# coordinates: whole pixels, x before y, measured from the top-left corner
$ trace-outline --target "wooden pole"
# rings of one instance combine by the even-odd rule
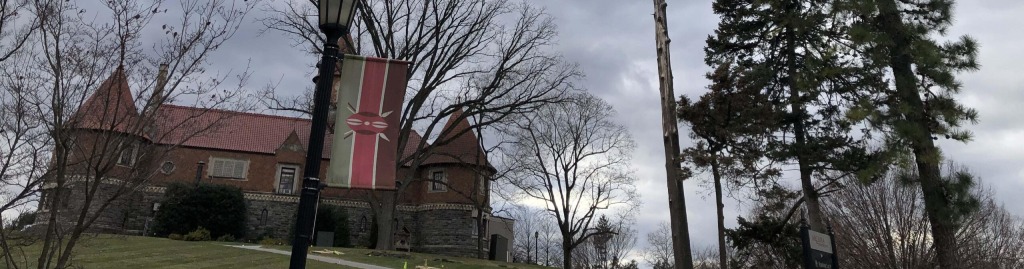
[[[686,213],[683,179],[681,173],[679,151],[680,151],[678,129],[678,123],[672,76],[669,47],[670,39],[668,35],[666,15],[666,4],[664,0],[654,0],[655,14],[654,12],[656,42],[662,111],[663,134],[666,164],[666,171],[674,254],[675,268],[693,269],[688,230],[688,223]]]

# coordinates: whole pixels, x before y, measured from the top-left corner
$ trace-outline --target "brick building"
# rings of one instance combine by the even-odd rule
[[[200,182],[236,186],[244,190],[249,216],[247,236],[265,236],[286,239],[294,220],[310,123],[309,119],[208,109],[157,103],[138,110],[123,69],[118,68],[82,105],[73,117],[72,139],[80,150],[79,158],[100,152],[117,152],[107,159],[117,164],[102,180],[128,180],[140,177],[145,183],[102,211],[101,217],[91,226],[96,230],[121,233],[143,233],[159,206],[165,187],[172,182]],[[467,256],[475,256],[477,235],[482,231],[487,249],[491,234],[510,234],[499,229],[512,230],[510,221],[485,222],[484,229],[479,229],[475,219],[478,213],[486,220],[491,218],[489,204],[489,175],[495,171],[486,161],[474,132],[468,132],[435,149],[416,171],[405,165],[396,172],[399,177],[412,175],[437,181],[413,181],[400,196],[395,219],[396,246],[420,252]],[[321,204],[336,205],[345,209],[349,218],[351,241],[356,245],[369,241],[373,217],[365,198],[367,190],[351,190],[328,187],[321,194]],[[49,211],[45,198],[53,192],[53,184],[43,184],[39,222],[45,221]],[[321,178],[325,176],[330,161],[331,137],[328,133],[322,161]],[[403,155],[411,156],[423,138],[412,132]],[[117,151],[96,151],[113,138],[129,141],[127,146],[116,145]],[[446,123],[446,128],[469,129],[468,122],[456,121],[457,113]],[[89,173],[87,168],[70,166],[72,173]],[[71,208],[79,200],[73,190],[70,194]]]

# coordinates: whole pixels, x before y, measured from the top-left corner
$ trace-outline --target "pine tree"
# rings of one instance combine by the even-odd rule
[[[713,36],[708,37],[706,50],[706,63],[712,66],[731,62],[742,71],[753,87],[758,87],[784,115],[767,129],[778,137],[765,143],[767,158],[782,163],[793,163],[798,167],[804,204],[811,230],[825,231],[819,200],[819,191],[843,175],[855,174],[869,178],[879,173],[875,161],[885,160],[873,152],[869,152],[865,140],[871,138],[870,133],[852,134],[853,126],[858,123],[846,116],[848,106],[881,84],[877,78],[867,74],[861,63],[848,56],[851,52],[843,43],[847,20],[831,13],[830,1],[820,0],[716,0],[713,5],[714,11],[722,19]],[[815,184],[814,178],[822,180],[827,184]]]
[[[860,101],[855,115],[869,120],[875,128],[887,131],[886,146],[912,156],[917,169],[914,181],[920,185],[940,268],[959,268],[957,261],[958,248],[955,235],[960,219],[976,207],[975,200],[965,191],[973,185],[969,175],[958,175],[943,179],[940,172],[941,153],[933,140],[943,138],[964,142],[971,140],[971,133],[963,127],[964,122],[977,123],[977,112],[957,102],[953,96],[961,90],[962,85],[955,78],[955,73],[977,70],[977,43],[967,36],[948,42],[941,42],[933,38],[944,35],[951,23],[953,2],[949,0],[895,0],[857,1],[843,0],[838,6],[857,21],[849,32],[854,45],[863,53],[861,58],[863,62],[875,65],[876,73],[894,82],[892,87],[887,87],[871,98]]]
[[[727,63],[719,66],[714,72],[707,75],[712,84],[708,87],[709,91],[700,97],[696,102],[692,102],[685,96],[680,97],[678,114],[681,122],[691,125],[690,138],[694,140],[694,145],[683,150],[682,157],[699,171],[710,171],[715,192],[719,246],[719,264],[726,268],[728,258],[724,223],[723,180],[729,179],[734,187],[756,187],[764,185],[763,181],[777,177],[778,169],[762,169],[761,164],[763,153],[761,145],[771,134],[767,125],[774,124],[779,113],[771,103],[769,98],[761,93],[759,88],[750,86],[738,70]]]

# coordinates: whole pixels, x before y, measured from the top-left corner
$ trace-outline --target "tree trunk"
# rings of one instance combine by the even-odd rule
[[[46,231],[42,241],[42,246],[40,254],[37,260],[37,268],[42,269],[46,269],[51,261],[56,252],[54,248],[60,248],[60,230],[58,229],[59,221],[60,208],[63,203],[65,198],[63,193],[71,190],[65,190],[67,187],[66,179],[68,158],[70,153],[62,142],[65,134],[61,128],[62,124],[61,119],[63,112],[60,106],[55,106],[54,112],[56,127],[52,134],[53,139],[58,142],[58,146],[54,150],[54,157],[55,161],[52,167],[55,167],[52,177],[56,187],[52,189],[49,200],[50,208],[49,215],[46,221]],[[59,88],[55,88],[53,92],[59,92]],[[56,99],[52,99],[53,104],[57,104]]]
[[[81,236],[83,231],[76,227],[67,241],[67,243],[64,247],[64,252],[60,255],[56,264],[53,268],[67,268],[70,261],[72,253],[73,254],[72,250],[75,246]],[[78,224],[75,225],[78,226]]]
[[[477,251],[477,259],[486,259],[483,240],[485,236],[488,236],[483,232],[487,230],[484,228],[483,217],[483,212],[482,208],[477,208],[478,214],[474,220],[477,223],[476,228],[477,237],[476,241]]]
[[[785,26],[786,46],[785,50],[787,71],[786,83],[789,90],[789,100],[793,116],[793,124],[795,144],[793,145],[799,169],[802,193],[803,193],[808,223],[811,229],[820,232],[826,232],[818,194],[814,186],[812,176],[813,171],[810,167],[807,155],[806,126],[804,120],[806,112],[796,78],[797,74],[796,45],[795,27],[792,22],[796,12],[797,3],[791,0],[787,5],[787,17],[791,18]]]
[[[903,122],[913,128],[902,133],[910,141],[916,164],[924,202],[931,229],[933,242],[939,267],[943,269],[959,269],[957,257],[957,244],[955,240],[956,225],[949,216],[950,204],[942,185],[939,166],[940,154],[933,142],[923,102],[918,90],[917,82],[912,68],[913,60],[910,55],[911,35],[904,25],[896,3],[892,0],[876,1],[880,12],[880,27],[893,42],[890,51],[890,67],[893,73],[899,104],[903,106]]]
[[[681,174],[680,159],[679,155],[680,151],[678,129],[678,121],[673,84],[673,77],[671,69],[669,44],[670,40],[668,35],[666,14],[665,10],[667,5],[664,0],[654,0],[654,12],[655,29],[662,111],[663,135],[666,164],[666,175],[674,254],[676,268],[693,269],[693,264],[691,254],[685,203],[683,178]]]
[[[388,192],[381,195],[381,198],[378,203],[370,206],[375,207],[375,217],[377,221],[377,235],[375,249],[380,250],[393,250],[395,226],[394,222],[396,207],[396,193],[392,192]]]
[[[720,167],[717,158],[718,158],[717,154],[712,156],[711,164],[715,191],[717,220],[718,230],[719,256],[719,268],[728,268],[727,247],[725,237],[724,213],[723,211],[724,207],[723,198]]]
[[[563,236],[563,245],[562,243],[563,254],[562,269],[571,269],[572,267],[572,261],[571,257],[572,251],[570,239],[565,236]]]

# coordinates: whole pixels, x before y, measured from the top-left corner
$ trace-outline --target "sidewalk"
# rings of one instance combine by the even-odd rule
[[[349,261],[337,258],[321,256],[317,255],[307,255],[308,259],[329,263],[337,264],[352,267],[364,269],[390,269],[390,268],[368,264]],[[292,255],[289,251],[274,249],[264,248],[258,245],[225,245],[232,247],[261,251],[286,255]]]

